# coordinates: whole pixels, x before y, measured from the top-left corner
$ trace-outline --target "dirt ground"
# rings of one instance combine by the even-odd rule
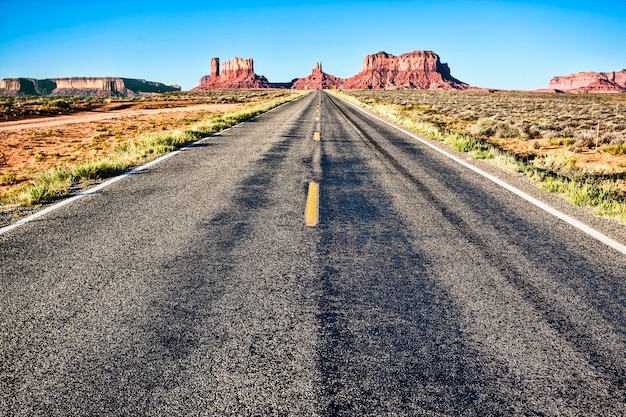
[[[68,115],[0,122],[0,197],[11,188],[18,187],[32,179],[36,174],[56,166],[85,161],[107,152],[117,144],[144,133],[181,128],[191,125],[204,118],[220,113],[234,111],[245,108],[248,104],[194,104],[181,107],[169,107],[173,103],[165,103],[169,108],[141,108],[133,103],[113,103],[107,107],[101,107],[94,111],[81,112]],[[159,103],[150,103],[154,106],[158,107]]]

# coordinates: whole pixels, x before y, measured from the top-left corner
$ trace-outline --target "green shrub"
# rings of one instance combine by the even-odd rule
[[[1,175],[0,176],[0,186],[3,186],[15,184],[17,182],[17,178],[15,174],[12,172],[7,172]]]
[[[614,144],[602,145],[601,150],[606,153],[613,155],[621,155],[626,154],[626,143],[616,143]]]
[[[66,110],[70,108],[70,103],[67,101],[63,99],[57,99],[55,100],[54,100],[49,103],[49,107],[53,109],[64,110]]]

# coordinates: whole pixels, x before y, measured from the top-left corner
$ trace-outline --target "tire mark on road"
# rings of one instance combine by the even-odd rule
[[[436,196],[433,192],[375,140],[360,124],[369,122],[361,114],[355,115],[343,110],[331,97],[330,101],[342,116],[346,118],[361,135],[365,143],[372,147],[382,158],[408,181],[415,189],[420,194],[439,211],[442,217],[471,245],[493,263],[503,276],[541,316],[552,329],[564,337],[577,352],[588,361],[591,366],[598,369],[606,377],[607,381],[620,397],[626,398],[626,368],[624,368],[624,356],[622,352],[601,345],[589,335],[584,323],[578,324],[574,323],[560,305],[554,303],[541,289],[524,279],[526,272],[518,269],[507,258],[502,256],[502,251],[473,230],[473,227],[466,222],[463,217],[450,208]],[[389,142],[406,153],[410,148],[413,153],[417,151],[403,143],[396,141]],[[533,226],[526,224],[516,226],[531,230]]]

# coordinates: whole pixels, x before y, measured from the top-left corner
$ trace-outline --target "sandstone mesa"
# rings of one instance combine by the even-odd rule
[[[351,89],[419,89],[442,90],[463,90],[471,88],[468,84],[462,82],[452,77],[448,65],[441,62],[439,57],[434,51],[414,51],[398,56],[382,52],[366,56],[363,62],[363,68],[360,73],[346,80],[344,88]]]
[[[272,86],[265,77],[254,73],[254,66],[252,58],[246,59],[236,57],[226,63],[220,68],[220,58],[212,58],[211,63],[211,72],[200,80],[200,85],[192,89],[192,91],[201,91],[213,89],[242,88],[271,88]]]
[[[199,91],[218,88],[252,88],[289,87],[302,90],[315,89],[345,88],[350,89],[437,89],[454,90],[477,89],[452,77],[448,65],[441,62],[439,57],[434,51],[414,51],[398,56],[394,56],[385,52],[381,52],[366,56],[363,62],[362,71],[353,77],[345,79],[323,72],[321,62],[317,62],[311,74],[307,77],[295,79],[292,83],[269,83],[265,77],[254,74],[253,59],[236,58],[225,63],[221,72],[219,58],[213,58],[211,62],[211,74],[203,77],[200,81],[200,85],[192,90]]]
[[[615,72],[581,72],[564,76],[556,76],[551,79],[549,85],[549,89],[554,90],[575,93],[619,93],[626,92],[626,69]]]
[[[40,80],[31,78],[11,78],[0,80],[0,96],[21,96],[25,95],[34,96],[96,96],[101,97],[118,96],[133,97],[147,94],[180,91],[181,87],[177,85],[169,86],[161,83],[137,79],[113,77],[72,77]]]

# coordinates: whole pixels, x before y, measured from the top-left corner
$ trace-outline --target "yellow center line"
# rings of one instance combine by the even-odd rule
[[[314,140],[316,141],[320,141],[320,133],[321,132],[317,131],[315,132],[314,133]]]
[[[319,184],[315,182],[309,182],[309,185],[307,198],[305,212],[305,218],[306,226],[310,227],[314,227],[318,224],[319,218]]]

